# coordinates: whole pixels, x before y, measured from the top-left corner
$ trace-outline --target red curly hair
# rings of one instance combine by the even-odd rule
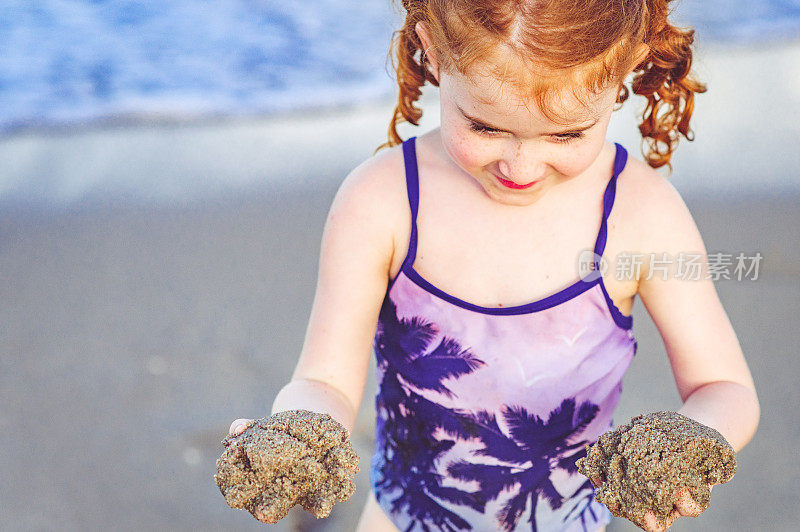
[[[633,72],[631,91],[648,99],[639,128],[643,138],[642,154],[651,167],[671,166],[670,160],[679,140],[679,133],[689,140],[694,140],[689,124],[694,108],[694,94],[705,92],[706,87],[690,75],[694,30],[674,27],[668,20],[670,0],[577,0],[570,2],[554,0],[401,0],[407,15],[403,27],[394,33],[391,54],[399,90],[398,102],[388,129],[388,142],[380,147],[393,146],[402,142],[396,126],[403,121],[418,125],[423,111],[416,105],[424,83],[439,84],[428,67],[428,62],[415,27],[421,21],[429,30],[433,41],[431,53],[435,53],[441,69],[453,69],[466,76],[477,67],[489,65],[492,73],[502,79],[509,68],[507,57],[512,57],[514,78],[509,80],[515,87],[533,96],[541,109],[550,117],[548,100],[563,89],[578,87],[597,93],[615,84],[619,86],[618,104],[626,101],[630,91],[624,83],[626,74]]]

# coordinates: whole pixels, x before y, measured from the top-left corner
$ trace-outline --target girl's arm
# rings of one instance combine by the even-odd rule
[[[402,186],[402,159],[398,150],[388,150],[362,164],[347,177],[338,191],[329,212],[322,238],[316,292],[301,354],[291,380],[277,395],[271,413],[300,408],[329,414],[351,432],[362,396],[368,372],[372,344],[379,311],[386,291],[394,249],[394,227],[410,215],[402,211],[405,190]]]
[[[641,239],[643,249],[660,259],[665,252],[669,261],[665,280],[662,271],[650,271],[649,255],[645,256],[638,293],[663,339],[679,394],[684,404],[679,412],[720,432],[737,452],[744,447],[753,436],[759,421],[760,409],[753,381],[737,338],[708,273],[707,255],[702,239],[690,212],[674,187],[652,171],[645,197],[641,198]],[[701,270],[697,280],[678,278],[678,258],[681,253],[688,255],[700,255]]]

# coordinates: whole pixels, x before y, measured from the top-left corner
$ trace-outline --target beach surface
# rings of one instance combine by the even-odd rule
[[[264,527],[245,512],[229,509],[214,482],[215,464],[230,422],[237,418],[265,416],[279,387],[288,381],[302,343],[315,286],[320,236],[327,211],[340,180],[383,140],[391,102],[380,102],[344,110],[244,121],[107,128],[25,134],[0,140],[0,331],[0,530],[256,530]],[[800,305],[800,191],[796,142],[800,129],[800,84],[794,75],[800,65],[800,44],[709,53],[697,69],[719,97],[698,97],[695,143],[681,143],[672,179],[694,216],[709,252],[763,256],[756,278],[721,280],[715,284],[752,370],[760,394],[762,416],[758,434],[738,456],[739,469],[733,481],[714,490],[710,508],[698,519],[680,519],[670,530],[737,531],[794,531],[800,519],[795,483],[800,473],[793,451],[799,443]],[[638,353],[625,380],[617,424],[643,412],[678,409],[680,405],[659,333],[638,298],[633,311]],[[352,531],[368,490],[368,471],[372,443],[374,377],[370,378],[352,440],[362,462],[354,498],[336,506],[328,519],[318,521],[299,510],[270,530]],[[608,135],[635,154],[639,150],[632,115],[620,115]],[[629,523],[615,519],[610,531],[638,530]],[[436,121],[429,111],[423,129]]]

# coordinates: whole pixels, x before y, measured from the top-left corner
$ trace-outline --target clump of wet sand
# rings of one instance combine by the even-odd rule
[[[594,481],[599,478],[605,481],[599,486],[595,485],[595,499],[607,506],[614,516],[627,518],[641,527],[646,511],[651,510],[660,522],[665,522],[676,502],[676,490],[686,487],[693,500],[704,510],[710,505],[710,485],[724,483],[731,479],[736,471],[736,460],[734,450],[721,434],[713,429],[675,412],[657,412],[635,417],[629,423],[602,434],[597,443],[588,448],[587,456],[576,461],[579,471]]]
[[[275,414],[267,418],[255,420],[239,435],[226,437],[222,442],[226,449],[217,461],[217,471],[214,478],[228,505],[234,508],[247,510],[260,521],[274,523],[286,516],[290,508],[298,504],[318,518],[328,517],[335,503],[347,500],[355,491],[353,477],[358,471],[358,457],[352,447],[346,429],[327,414],[320,414],[305,410],[293,410]]]

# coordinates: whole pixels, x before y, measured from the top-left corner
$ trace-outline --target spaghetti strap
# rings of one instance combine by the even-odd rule
[[[416,256],[417,238],[417,218],[419,199],[419,184],[417,160],[415,146],[416,137],[412,137],[403,142],[403,148],[405,172],[408,198],[411,212],[411,232],[407,255],[401,268],[402,271],[413,265]]]
[[[600,266],[598,262],[604,251],[607,238],[607,221],[612,209],[615,197],[617,178],[626,165],[628,154],[624,147],[615,142],[616,151],[613,170],[613,174],[606,187],[603,200],[603,214],[600,228],[594,249],[595,266],[598,272]]]

